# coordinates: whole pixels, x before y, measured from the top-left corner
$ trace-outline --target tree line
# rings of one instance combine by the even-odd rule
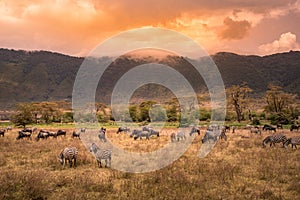
[[[285,124],[294,123],[297,119],[299,115],[299,105],[297,102],[297,96],[283,91],[282,87],[272,84],[270,84],[263,98],[265,103],[261,113],[259,113],[252,108],[253,104],[251,96],[252,90],[245,82],[239,85],[234,85],[226,89],[227,101],[227,111],[226,120],[231,121],[236,121],[241,122],[249,119],[254,124],[259,124],[261,119],[269,119],[274,124],[280,123]],[[144,101],[138,104],[132,104],[128,106],[129,116],[125,113],[115,117],[112,115],[111,108],[102,103],[96,103],[94,106],[95,110],[86,113],[78,118],[83,122],[89,122],[92,114],[96,113],[97,122],[106,123],[112,121],[141,122],[177,122],[188,123],[189,121],[188,116],[182,116],[179,103],[176,99],[172,99],[161,104],[152,100]],[[24,127],[29,124],[48,123],[69,123],[74,121],[73,111],[65,107],[69,107],[58,102],[32,102],[28,103],[18,103],[15,110],[16,112],[11,117],[11,121],[17,126],[22,126]],[[209,108],[200,108],[200,110],[192,110],[190,114],[194,117],[201,121],[209,121],[211,116],[211,112]]]

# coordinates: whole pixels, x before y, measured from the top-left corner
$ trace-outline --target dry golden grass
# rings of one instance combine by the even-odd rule
[[[70,137],[72,129],[68,129],[67,137],[37,141],[27,139],[16,141],[17,130],[6,133],[5,137],[0,139],[0,199],[139,199],[253,199],[300,199],[300,149],[283,149],[279,143],[275,148],[261,148],[261,140],[270,133],[263,132],[263,136],[252,135],[246,130],[237,130],[235,134],[228,133],[228,142],[220,140],[207,157],[200,159],[198,155],[204,130],[201,131],[201,136],[197,136],[186,153],[171,165],[155,172],[136,174],[121,172],[108,168],[98,168],[95,159],[85,148],[79,139]],[[116,129],[109,128],[107,134],[109,139],[115,144],[130,151],[146,152],[155,150],[162,147],[170,141],[169,135],[174,129],[164,129],[158,139],[154,137],[149,140],[134,140],[124,133],[116,135]],[[76,146],[79,150],[77,168],[62,167],[58,161],[58,155],[65,146]],[[298,135],[300,132],[290,133],[287,129],[283,132],[288,136]],[[241,138],[242,135],[251,137],[249,138]]]

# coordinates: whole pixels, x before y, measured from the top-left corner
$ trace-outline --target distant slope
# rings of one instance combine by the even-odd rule
[[[43,101],[71,100],[73,84],[78,70],[84,58],[73,57],[61,54],[43,51],[37,51],[29,52],[4,49],[0,49],[0,109],[11,109],[16,102]],[[245,56],[224,52],[215,54],[212,57],[219,69],[226,86],[247,82],[254,91],[255,94],[261,94],[266,90],[268,83],[273,82],[281,84],[286,91],[300,95],[300,52],[293,51],[261,57],[257,56]],[[115,84],[120,77],[130,69],[141,64],[152,62],[157,62],[168,65],[172,67],[191,80],[191,84],[198,93],[206,89],[203,81],[192,67],[183,58],[174,56],[169,56],[162,58],[126,56],[122,56],[112,63],[103,76],[100,81],[101,87],[97,91],[97,101],[109,103],[110,95]],[[150,85],[146,85],[138,90],[135,94],[135,98],[150,98],[154,97],[164,99],[170,97],[172,94],[167,88]]]

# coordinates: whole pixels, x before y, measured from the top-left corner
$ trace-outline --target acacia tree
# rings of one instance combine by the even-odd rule
[[[31,104],[29,103],[19,103],[17,104],[16,113],[12,115],[11,121],[17,126],[23,126],[25,129],[26,125],[31,124],[35,122],[34,117],[33,108]]]
[[[227,99],[228,105],[229,107],[233,107],[236,113],[238,122],[241,122],[243,119],[244,121],[244,111],[248,108],[249,100],[249,95],[252,91],[252,89],[248,87],[247,83],[243,83],[240,85],[234,85],[227,89]]]
[[[295,113],[295,106],[294,104],[296,99],[296,95],[284,92],[281,86],[276,85],[272,84],[269,84],[268,89],[265,95],[265,99],[267,104],[265,108],[266,111],[276,116],[278,122],[279,121],[283,121],[287,122],[289,119],[287,118],[293,118],[293,114]]]

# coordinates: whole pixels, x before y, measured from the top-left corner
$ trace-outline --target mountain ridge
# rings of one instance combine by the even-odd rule
[[[1,48],[0,51],[0,109],[10,109],[18,102],[41,101],[58,101],[71,100],[74,81],[78,70],[85,57],[75,57],[54,52],[44,51],[30,51],[5,49]],[[226,87],[246,82],[253,90],[255,95],[259,95],[266,91],[268,84],[271,82],[281,85],[285,91],[300,95],[300,51],[291,51],[264,56],[250,55],[240,55],[229,52],[221,52],[211,55],[220,72]],[[136,66],[150,62],[158,62],[154,57],[135,58],[131,56],[121,56],[111,64],[100,81],[102,87],[97,89],[97,101],[109,103],[110,97],[113,87],[121,76],[130,69]],[[203,79],[197,75],[190,65],[184,58],[176,56],[168,56],[165,58],[160,58],[159,62],[163,64],[171,66],[182,74],[189,80],[198,94],[206,90]],[[162,98],[169,98],[172,93],[166,88],[148,85],[135,91],[136,98],[150,98],[156,95]]]

